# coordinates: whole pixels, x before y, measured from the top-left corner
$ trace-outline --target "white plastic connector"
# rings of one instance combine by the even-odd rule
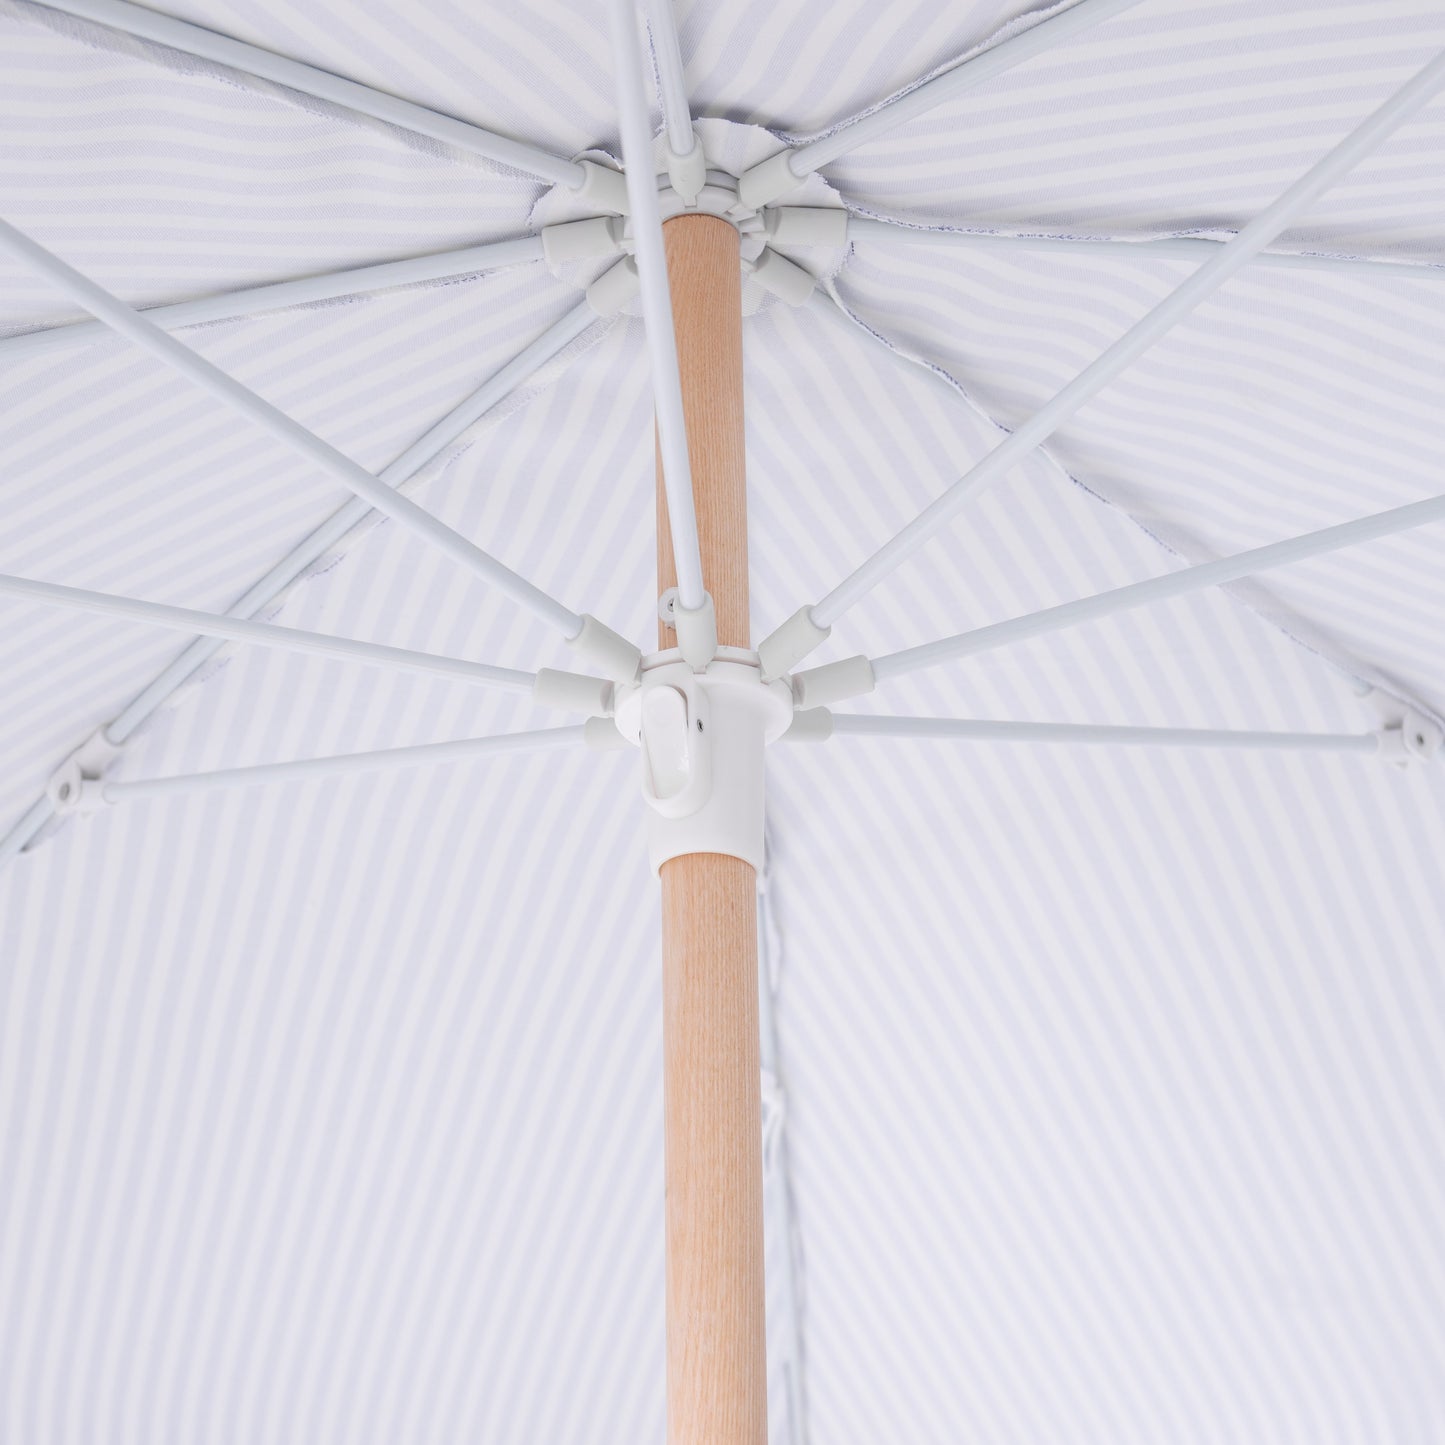
[[[696,609],[685,609],[675,600],[672,612],[672,624],[675,630],[679,650],[684,661],[696,671],[708,666],[717,653],[717,634],[714,605],[711,595],[705,593],[703,605]]]
[[[638,686],[619,692],[616,730],[641,749],[643,795],[648,805],[648,855],[655,871],[672,858],[695,853],[714,853],[741,858],[760,870],[763,864],[764,756],[765,745],[783,734],[792,718],[791,698],[785,684],[764,684],[754,663],[715,660],[704,673],[694,672],[685,661],[659,662],[651,659]]]
[[[665,222],[677,216],[698,213],[712,215],[725,220],[741,231],[750,219],[756,219],[755,214],[741,207],[738,200],[735,178],[720,170],[706,169],[704,173],[704,183],[692,198],[684,197],[670,182],[659,191],[658,198],[660,219]],[[627,244],[632,244],[629,236]]]
[[[1376,734],[1380,758],[1403,767],[1430,762],[1442,745],[1442,730],[1435,722],[1412,709],[1406,708],[1401,720],[1386,727]]]
[[[694,141],[691,151],[681,156],[669,148],[667,156],[667,170],[671,186],[688,206],[694,206],[707,181],[707,163],[701,140],[694,133]]]
[[[607,679],[562,670],[538,669],[532,691],[533,701],[539,705],[569,711],[583,713],[590,717],[604,718],[610,716],[614,705],[615,683]]]
[[[594,210],[624,215],[628,214],[628,201],[625,177],[621,171],[600,164],[594,160],[579,158],[577,162],[585,172],[583,182],[572,190],[572,194],[587,207]]]
[[[746,275],[750,275],[754,266],[766,248],[766,232],[760,229],[746,232],[739,228],[739,256],[742,272]]]
[[[848,211],[838,207],[778,207],[766,210],[763,215],[769,237],[776,245],[810,247],[842,248],[848,244]]]
[[[817,283],[813,274],[773,249],[765,247],[751,267],[750,277],[769,292],[791,306],[801,306],[811,297]]]
[[[49,779],[46,790],[49,799],[57,814],[90,813],[107,806],[101,777],[122,750],[106,737],[103,727],[90,735],[66,760]]]
[[[1357,679],[1354,686],[1356,694],[1378,719],[1379,727],[1375,734],[1379,758],[1403,767],[1429,762],[1442,745],[1445,734],[1433,718],[1398,695]]]
[[[794,674],[791,685],[798,709],[827,707],[835,703],[871,693],[877,684],[872,664],[867,657],[859,655]]]
[[[584,742],[587,747],[594,750],[609,751],[619,751],[636,745],[620,732],[613,718],[591,717],[584,722]]]
[[[638,295],[640,285],[636,262],[628,255],[600,274],[587,288],[586,300],[597,314],[604,317],[617,314]]]
[[[619,216],[599,216],[545,226],[541,232],[545,262],[554,269],[565,264],[594,259],[611,254],[620,254],[622,250],[623,222]]]
[[[814,650],[829,637],[831,629],[820,626],[813,621],[811,606],[804,606],[766,638],[758,647],[763,677],[767,679],[781,678],[790,671],[795,664]]]
[[[790,164],[792,151],[783,150],[743,174],[739,179],[739,198],[745,205],[755,210],[759,210],[798,188],[804,178],[796,175]]]
[[[596,666],[605,677],[621,683],[630,683],[636,680],[641,662],[640,649],[589,614],[584,614],[582,630],[567,644]]]
[[[105,783],[100,778],[84,778],[77,773],[72,777],[53,777],[47,789],[47,794],[57,815],[88,814],[100,811],[110,804],[105,795]]]
[[[834,729],[832,713],[824,706],[795,712],[791,724],[781,739],[786,742],[822,742],[832,737]]]

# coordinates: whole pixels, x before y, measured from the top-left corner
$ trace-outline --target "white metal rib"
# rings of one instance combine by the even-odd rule
[[[530,692],[536,674],[466,660],[228,616],[0,573],[0,595],[164,628],[295,652],[314,654],[408,671],[421,672],[513,691]]]
[[[99,319],[282,442],[403,527],[410,530],[572,640],[582,631],[582,618],[486,552],[183,344],[9,224],[0,220],[0,248],[30,266]]]
[[[1075,412],[1248,262],[1338,179],[1428,101],[1445,83],[1445,55],[1443,51],[1332,149],[1232,239],[989,454],[949,488],[810,610],[816,627],[827,628],[947,524],[965,504],[1044,441]]]
[[[1218,253],[1227,242],[1201,238],[1166,238],[1138,241],[1076,237],[1065,238],[1000,235],[943,230],[929,230],[868,217],[849,216],[848,238],[851,242],[897,244],[954,251],[978,251],[1008,254],[1012,252],[1126,257],[1132,260],[1188,260],[1202,263]],[[1392,261],[1372,258],[1261,251],[1250,261],[1253,267],[1332,272],[1384,279],[1445,280],[1445,265]]]
[[[1380,748],[1375,734],[1341,734],[1049,723],[884,716],[834,713],[833,734],[966,741],[1012,744],[1019,743],[1204,748],[1284,751],[1314,751],[1377,754]]]
[[[584,744],[585,727],[573,726],[341,755],[319,757],[192,774],[101,783],[101,796],[110,803],[144,800],[204,790],[245,787],[353,773],[382,771],[469,761],[519,751],[552,750]]]
[[[440,419],[377,475],[392,488],[404,485],[472,425],[599,320],[585,301],[554,323],[456,407]],[[269,570],[227,610],[228,617],[250,617],[270,603],[373,511],[365,500],[354,496]],[[147,718],[225,644],[204,636],[187,648],[105,728],[109,742],[122,745]]]
[[[1438,496],[1256,548],[1232,556],[1186,567],[1179,570],[877,658],[871,665],[878,681],[1078,625],[1102,617],[1236,581],[1278,567],[1445,520],[1445,496]]]
[[[77,17],[273,82],[482,157],[506,167],[576,190],[584,184],[585,170],[575,162],[392,95],[125,0],[37,0],[47,8]]]
[[[659,97],[668,147],[673,154],[680,157],[690,154],[696,142],[690,110],[685,73],[671,0],[645,0],[644,8],[652,38],[657,70]]]
[[[789,154],[789,169],[800,179],[913,119],[954,99],[990,79],[1104,21],[1138,4],[1142,0],[1079,0],[1073,6],[978,53],[932,79],[917,84],[893,100],[811,142],[795,148]]]
[[[401,486],[474,423],[599,320],[585,301],[550,326],[471,395],[430,428],[378,475],[391,486]],[[372,509],[363,499],[353,497],[255,582],[227,611],[227,616],[246,619],[268,605],[369,515]],[[105,727],[105,738],[114,745],[121,745],[225,645],[225,639],[207,635],[197,637]],[[49,797],[41,797],[0,840],[0,865],[30,845],[55,813]]]
[[[140,309],[145,318],[168,331],[354,295],[483,272],[543,259],[543,242],[538,235],[305,277]],[[86,344],[113,332],[100,321],[84,321],[0,339],[0,357],[10,359]]]
[[[47,795],[42,795],[21,817],[6,835],[0,838],[0,868],[2,868],[28,846],[54,816],[54,805]]]
[[[621,141],[652,383],[669,523],[677,574],[679,607],[692,612],[704,607],[705,594],[672,311],[638,29],[633,0],[609,0],[615,61]]]

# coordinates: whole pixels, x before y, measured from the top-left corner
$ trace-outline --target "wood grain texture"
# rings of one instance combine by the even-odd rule
[[[704,579],[714,602],[720,644],[745,647],[749,645],[748,545],[743,413],[740,268],[737,232],[731,224],[713,216],[681,216],[663,224]],[[659,593],[676,584],[675,571],[659,457],[657,491]],[[675,646],[675,634],[659,625],[659,647]]]
[[[669,1439],[673,1445],[766,1445],[767,1436],[755,877],[751,864],[731,857],[703,853],[674,859],[663,867],[664,1014],[667,1268],[667,1351]]]
[[[752,865],[731,857],[701,853],[672,860],[662,866],[667,1270],[668,1435],[671,1445],[767,1445],[759,1035],[757,1004],[756,878]],[[679,217],[664,225],[705,584],[714,600],[720,643],[748,646],[748,574],[738,239],[734,227],[711,216]],[[658,517],[659,592],[676,583],[659,464]],[[674,645],[672,632],[661,631],[660,646]]]

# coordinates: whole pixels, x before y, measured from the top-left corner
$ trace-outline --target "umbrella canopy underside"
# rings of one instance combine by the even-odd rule
[[[778,1050],[766,1088],[771,1435],[779,1442],[1427,1440],[1445,1433],[1445,770],[1340,756],[839,738],[771,750],[763,944]],[[577,751],[126,804],[45,827],[0,873],[0,1437],[21,1441],[373,1440],[612,1441],[663,1437],[663,1259],[658,929],[632,754]],[[1253,265],[1234,278],[842,621],[814,660],[877,655],[1440,493],[1445,425],[1445,101],[1435,100],[1335,187],[1272,250],[1413,264],[1411,275]],[[439,143],[25,2],[0,2],[0,215],[112,291],[143,306],[530,234],[549,186]],[[825,181],[853,213],[931,230],[1026,237],[1227,240],[1445,45],[1445,12],[1428,0],[1149,0],[828,166]],[[754,296],[744,326],[754,639],[830,588],[1190,273],[1191,260],[867,242],[837,255],[832,306]],[[0,572],[223,612],[347,498],[333,482],[117,338],[27,353],[7,339],[82,318],[33,274],[0,260]],[[1445,581],[1438,525],[905,677],[839,712],[1365,733],[1381,700],[1445,714]],[[408,495],[546,590],[645,644],[655,620],[652,401],[639,319],[600,319],[407,483]],[[176,336],[370,470],[379,470],[583,297],[575,278],[537,262],[187,328]],[[166,0],[168,12],[556,152],[618,151],[605,6]],[[744,149],[820,133],[1050,7],[1024,1],[704,4],[676,8],[693,110]],[[531,702],[459,683],[236,645],[137,729],[111,776],[140,778],[557,725]],[[261,615],[286,625],[526,669],[570,665],[554,634],[400,528],[372,517],[331,547]],[[0,834],[31,812],[57,765],[177,655],[177,635],[7,600],[0,607]]]

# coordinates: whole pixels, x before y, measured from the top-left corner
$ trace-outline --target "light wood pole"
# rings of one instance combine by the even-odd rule
[[[668,1428],[670,1445],[766,1445],[766,1374],[764,1340],[763,1221],[755,869],[748,862],[716,854],[690,854],[662,865],[665,1096]],[[664,232],[704,577],[714,602],[719,644],[747,647],[749,641],[748,562],[743,420],[739,243],[734,226],[716,217],[695,214],[666,221]],[[660,466],[657,493],[659,591],[676,585]],[[675,646],[673,634],[663,631],[659,646]]]

